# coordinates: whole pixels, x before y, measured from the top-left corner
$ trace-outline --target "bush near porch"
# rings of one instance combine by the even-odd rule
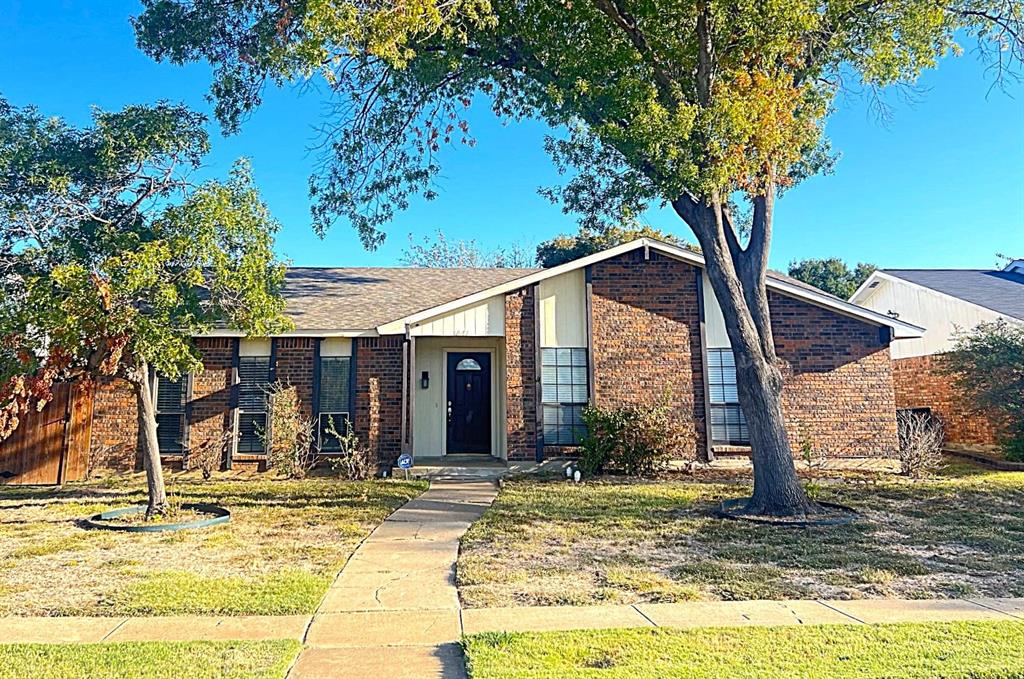
[[[146,502],[144,477],[136,475],[56,488],[0,487],[0,615],[275,615],[311,613],[354,548],[385,516],[426,489],[426,483],[390,481],[345,482],[332,479],[277,480],[220,476],[207,483],[191,474],[171,476],[167,489],[175,501],[213,503],[232,511],[231,523],[209,528],[168,533],[134,534],[83,529],[79,522],[82,517],[126,505]]]
[[[635,482],[606,477],[578,485],[561,480],[520,478],[507,483],[493,506],[463,539],[457,573],[461,598],[467,607],[652,602],[704,599],[717,600],[806,598],[958,598],[974,596],[1024,596],[1024,474],[992,472],[960,463],[947,463],[937,475],[917,482],[894,476],[852,475],[810,482],[815,498],[852,505],[863,517],[849,526],[800,529],[765,526],[714,518],[710,511],[720,500],[750,493],[747,481],[726,473]]]

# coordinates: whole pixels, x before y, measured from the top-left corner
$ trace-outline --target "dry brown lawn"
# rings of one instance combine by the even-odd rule
[[[861,519],[849,526],[801,529],[770,527],[714,518],[710,511],[722,499],[750,494],[746,479],[685,477],[647,483],[608,479],[576,485],[560,480],[522,479],[508,482],[494,505],[464,538],[457,570],[461,597],[469,607],[669,601],[688,599],[735,599],[1024,596],[1024,474],[987,471],[963,464],[948,464],[937,477],[919,481],[871,475],[813,480],[809,489],[820,498],[849,504],[861,511]]]
[[[138,534],[84,529],[80,519],[102,511],[145,501],[143,478],[132,476],[55,488],[0,487],[0,615],[73,615],[286,614],[312,612],[335,575],[361,539],[395,509],[422,492],[426,484],[391,481],[348,482],[319,478],[305,480],[215,479],[207,482],[182,474],[169,479],[169,491],[176,501],[217,503],[233,512],[227,525],[169,533]]]

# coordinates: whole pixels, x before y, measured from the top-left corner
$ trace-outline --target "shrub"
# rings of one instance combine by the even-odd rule
[[[340,445],[340,451],[331,453],[329,463],[332,469],[342,477],[348,480],[363,480],[370,476],[372,466],[369,453],[363,446],[361,441],[354,432],[352,425],[348,420],[344,421],[344,434],[338,431],[332,417],[328,417],[328,422],[326,428],[327,435],[336,439]]]
[[[303,413],[296,390],[292,387],[277,381],[267,388],[270,422],[267,431],[261,432],[267,451],[267,466],[290,478],[304,478],[316,463],[316,454],[313,446],[315,439],[315,421]]]
[[[652,404],[621,407],[609,410],[593,407],[585,408],[583,416],[588,431],[582,442],[581,469],[584,473],[594,474],[611,468],[630,476],[648,476],[665,470],[671,460],[678,459],[691,441],[692,422],[678,416],[666,397]]]
[[[901,474],[917,478],[926,472],[936,469],[942,458],[943,432],[941,424],[928,412],[900,411],[897,416],[899,447],[898,453],[901,466]]]
[[[219,470],[225,457],[225,453],[228,447],[233,442],[234,432],[226,431],[219,436],[208,438],[198,445],[190,446],[184,458],[183,465],[186,469],[198,469],[206,481],[212,477],[213,472]]]
[[[982,323],[969,332],[958,334],[953,351],[946,354],[945,369],[953,375],[956,386],[969,398],[975,409],[989,415],[1002,424],[1002,444],[1007,458],[1024,461],[1024,325],[1011,325],[1004,321]]]

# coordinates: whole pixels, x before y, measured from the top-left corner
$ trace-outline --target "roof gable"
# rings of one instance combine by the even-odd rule
[[[886,269],[878,272],[886,276],[920,286],[1015,319],[1024,320],[1024,274],[1003,270],[913,269]],[[852,299],[858,299],[861,291],[859,290]]]
[[[406,324],[413,324],[460,307],[478,302],[489,297],[519,289],[546,279],[639,249],[653,250],[704,269],[705,261],[702,255],[678,246],[644,237],[608,249],[555,267],[537,270],[504,283],[395,320],[388,324],[388,332]],[[766,282],[767,288],[881,327],[893,328],[895,338],[920,337],[924,329],[912,324],[892,318],[841,299],[812,286],[776,272],[770,272]]]

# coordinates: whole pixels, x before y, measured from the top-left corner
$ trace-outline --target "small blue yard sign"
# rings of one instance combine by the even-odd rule
[[[409,453],[404,453],[398,457],[397,463],[399,468],[404,469],[410,469],[413,465],[413,458]]]

